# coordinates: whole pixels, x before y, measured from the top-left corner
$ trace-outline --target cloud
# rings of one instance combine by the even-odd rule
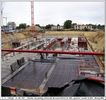
[[[104,24],[104,16],[105,16],[104,12],[105,6],[104,7],[104,2],[35,2],[34,10],[35,12],[35,23],[38,24],[44,25],[49,24],[63,24],[65,20],[69,19],[73,21],[73,22],[84,23],[84,24],[89,23],[99,24]],[[31,22],[31,20],[30,15],[31,17],[30,10],[30,2],[7,2],[5,3],[4,16],[8,16],[8,21],[14,21],[18,24],[24,22],[28,24],[32,23]]]

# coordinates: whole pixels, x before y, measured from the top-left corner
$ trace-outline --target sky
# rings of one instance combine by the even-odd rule
[[[52,24],[56,25],[58,24],[63,25],[65,20],[72,20],[73,23],[84,24],[104,24],[105,22],[105,6],[104,2],[34,2],[34,21],[35,24],[41,24],[39,25],[44,26],[48,24]],[[14,21],[15,22],[17,26],[21,23],[25,23],[29,25],[31,25],[31,3],[29,2],[3,2],[3,17],[7,17],[7,22],[12,21]],[[5,26],[6,22],[5,18],[3,18],[3,19],[3,23]]]

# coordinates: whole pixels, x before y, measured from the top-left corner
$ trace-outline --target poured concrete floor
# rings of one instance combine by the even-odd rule
[[[18,73],[11,79],[4,83],[3,86],[8,86],[12,87],[32,89],[41,86],[41,85],[45,78],[47,80],[45,84],[44,82],[44,86],[45,88],[50,87],[59,87],[63,86],[66,82],[69,82],[75,79],[79,76],[79,68],[82,60],[86,63],[89,62],[90,64],[89,66],[93,67],[91,65],[94,64],[93,66],[96,66],[93,69],[94,71],[99,72],[99,68],[95,61],[94,57],[92,56],[79,56],[72,58],[71,57],[67,59],[63,58],[64,59],[55,58],[58,59],[57,62],[52,63],[42,62],[44,63],[40,62],[32,62],[32,61],[27,65],[26,65],[24,69],[23,69]],[[53,66],[54,63],[54,68],[52,70],[50,75],[48,77],[48,73]],[[94,62],[95,63],[90,63],[90,62]],[[80,58],[81,60],[79,60]]]

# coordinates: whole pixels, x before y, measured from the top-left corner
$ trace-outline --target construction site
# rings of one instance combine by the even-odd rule
[[[3,97],[6,96],[46,96],[44,97],[51,96],[104,96],[105,94],[105,63],[104,56],[105,58],[104,41],[104,32],[102,31],[91,32],[73,31],[55,31],[37,32],[34,21],[34,0],[32,0],[31,3],[31,26],[29,30],[22,33],[18,33],[18,35],[11,33],[13,34],[2,34],[2,38],[1,63],[1,94]]]

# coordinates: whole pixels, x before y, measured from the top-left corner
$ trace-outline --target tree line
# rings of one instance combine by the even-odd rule
[[[66,20],[63,25],[64,30],[65,29],[69,29],[73,28],[73,26],[77,23],[72,23],[72,20]],[[99,25],[95,24],[89,24],[87,25],[91,25],[93,29],[99,29],[104,30],[105,29],[105,25],[97,24]],[[18,29],[27,29],[25,28],[30,27],[30,25],[28,25],[25,23],[20,23],[22,24],[18,24],[20,25],[15,28]],[[35,25],[41,27],[39,28],[44,28],[50,30],[48,29],[52,29],[50,28],[55,25],[52,24],[49,24],[44,27],[42,27],[38,24]],[[58,23],[57,26],[60,26]]]

